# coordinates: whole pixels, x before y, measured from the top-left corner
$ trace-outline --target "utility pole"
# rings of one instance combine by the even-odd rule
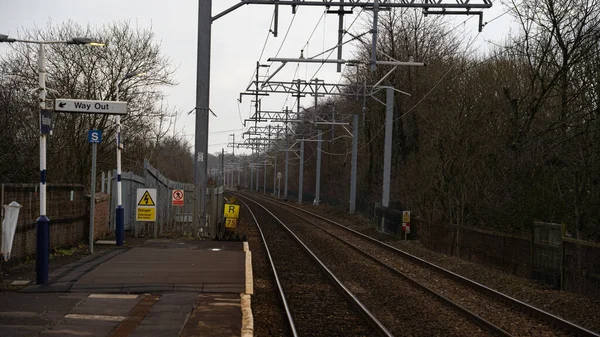
[[[265,164],[263,172],[264,173],[263,182],[263,195],[266,195],[267,176],[267,172],[268,162],[265,158]]]
[[[320,129],[318,132],[317,159],[316,180],[315,197],[313,204],[318,206],[320,202],[320,188],[321,166],[321,158],[322,136],[322,132]]]
[[[198,5],[198,25],[197,72],[196,101],[195,144],[195,172],[194,176],[195,190],[195,202],[193,215],[194,219],[193,223],[196,227],[196,235],[199,235],[200,228],[207,225],[206,218],[206,211],[207,165],[209,113],[210,77],[211,40],[212,18],[212,0],[199,0]],[[211,225],[208,236],[212,238],[216,234]]]
[[[233,137],[233,141],[226,146],[228,147],[232,147],[232,154],[235,158],[235,147],[236,143],[235,142],[235,133],[231,133],[233,134],[229,134],[229,136]]]
[[[221,182],[220,186],[224,185],[224,148],[222,148],[221,159],[220,177]]]
[[[285,164],[284,191],[284,200],[287,200],[288,194],[288,170],[289,158],[288,137],[288,129],[289,111],[287,107],[286,106],[285,113],[286,114],[285,121]]]
[[[276,188],[277,170],[277,155],[278,157],[277,147],[275,150],[275,155],[273,172],[273,194],[275,197]]]
[[[358,137],[358,115],[353,115],[353,133],[352,148],[351,171],[351,177],[350,200],[349,213],[352,214],[355,212],[356,202],[356,191],[357,169],[357,159]]]
[[[389,207],[391,177],[392,138],[393,134],[393,115],[394,95],[394,91],[392,87],[386,87],[386,119],[385,130],[384,153],[383,181],[382,192],[382,207]]]
[[[300,155],[299,174],[299,178],[298,199],[298,204],[302,204],[303,181],[304,159],[304,140],[300,140]]]

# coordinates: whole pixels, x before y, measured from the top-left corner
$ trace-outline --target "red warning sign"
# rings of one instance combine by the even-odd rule
[[[172,193],[172,205],[175,206],[184,206],[184,191],[182,190],[173,190]]]

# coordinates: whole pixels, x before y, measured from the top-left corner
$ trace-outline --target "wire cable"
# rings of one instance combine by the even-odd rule
[[[345,29],[342,35],[342,39],[345,36],[354,24],[360,15],[364,10],[364,6],[359,13],[356,16],[352,22],[347,29]],[[321,64],[317,70],[313,75],[311,78],[312,81],[321,69],[325,63],[321,63]],[[335,50],[335,49],[336,48],[332,49],[328,55],[327,54],[326,60],[330,60],[329,59]]]
[[[261,53],[259,57],[259,63],[262,58],[263,55],[266,48],[267,43],[271,34],[271,32],[270,28],[273,24],[275,16],[275,11],[274,11],[272,16],[271,21],[262,49]],[[250,86],[250,85],[254,79],[257,69],[254,69],[254,70],[253,74],[252,74],[247,86],[246,87]]]
[[[296,15],[297,14],[293,14],[292,18],[286,32],[283,40],[275,56],[276,57],[278,56],[282,48],[285,43],[292,26],[294,22]],[[273,63],[272,61],[271,63]]]
[[[397,121],[410,113],[426,99],[437,87],[446,77],[449,74],[456,64],[457,63],[453,63],[449,69],[425,95],[413,106],[403,114],[397,118],[393,119],[392,123]],[[384,123],[381,128],[377,130],[374,136],[366,143],[359,148],[356,152],[359,152],[376,139],[377,137],[385,127],[387,123]],[[352,152],[351,151],[340,153],[332,153],[322,150],[321,152],[325,153],[329,155],[338,156],[346,155]],[[467,51],[471,46],[481,34],[479,31],[472,40],[465,46]],[[511,10],[506,10],[506,11],[487,22],[492,22],[508,13]],[[471,16],[453,28],[454,29],[461,25],[465,23],[473,17]]]
[[[446,77],[454,68],[455,63],[453,63],[446,72],[428,92],[414,105],[402,115],[392,120],[392,124],[393,123],[409,114],[427,98],[437,87]],[[358,149],[357,152],[359,152],[365,148],[376,139],[383,129],[384,130],[387,123],[384,123],[376,132],[372,138]],[[352,151],[348,151],[341,153],[337,153],[323,152],[329,155],[337,156],[341,156],[346,155]],[[468,47],[473,44],[476,39],[480,34],[479,32],[469,43]]]

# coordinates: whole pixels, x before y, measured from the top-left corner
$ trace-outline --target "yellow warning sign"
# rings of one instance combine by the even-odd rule
[[[139,207],[137,208],[136,217],[136,221],[156,221],[156,208],[154,207]]]
[[[225,219],[225,227],[228,228],[235,228],[237,224],[237,219],[233,219],[227,218],[229,219]]]
[[[138,203],[139,206],[156,206],[156,205],[151,196],[149,192],[150,191],[145,191],[143,195],[140,199]]]
[[[410,221],[410,211],[403,211],[403,222],[405,223],[409,223]]]
[[[224,207],[224,217],[229,219],[230,218],[236,219],[239,218],[239,210],[240,206],[239,205],[229,204],[225,204]]]

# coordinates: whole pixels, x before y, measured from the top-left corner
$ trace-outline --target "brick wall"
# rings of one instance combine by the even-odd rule
[[[89,216],[86,218],[87,210],[84,195],[84,189],[82,185],[64,184],[47,184],[47,215],[50,220],[50,244],[51,250],[58,247],[78,244],[87,237],[88,231]],[[2,184],[2,190],[0,194],[0,203],[6,205],[13,201],[18,202],[21,206],[19,217],[11,254],[11,259],[17,259],[34,255],[36,248],[36,221],[39,216],[39,184]]]

